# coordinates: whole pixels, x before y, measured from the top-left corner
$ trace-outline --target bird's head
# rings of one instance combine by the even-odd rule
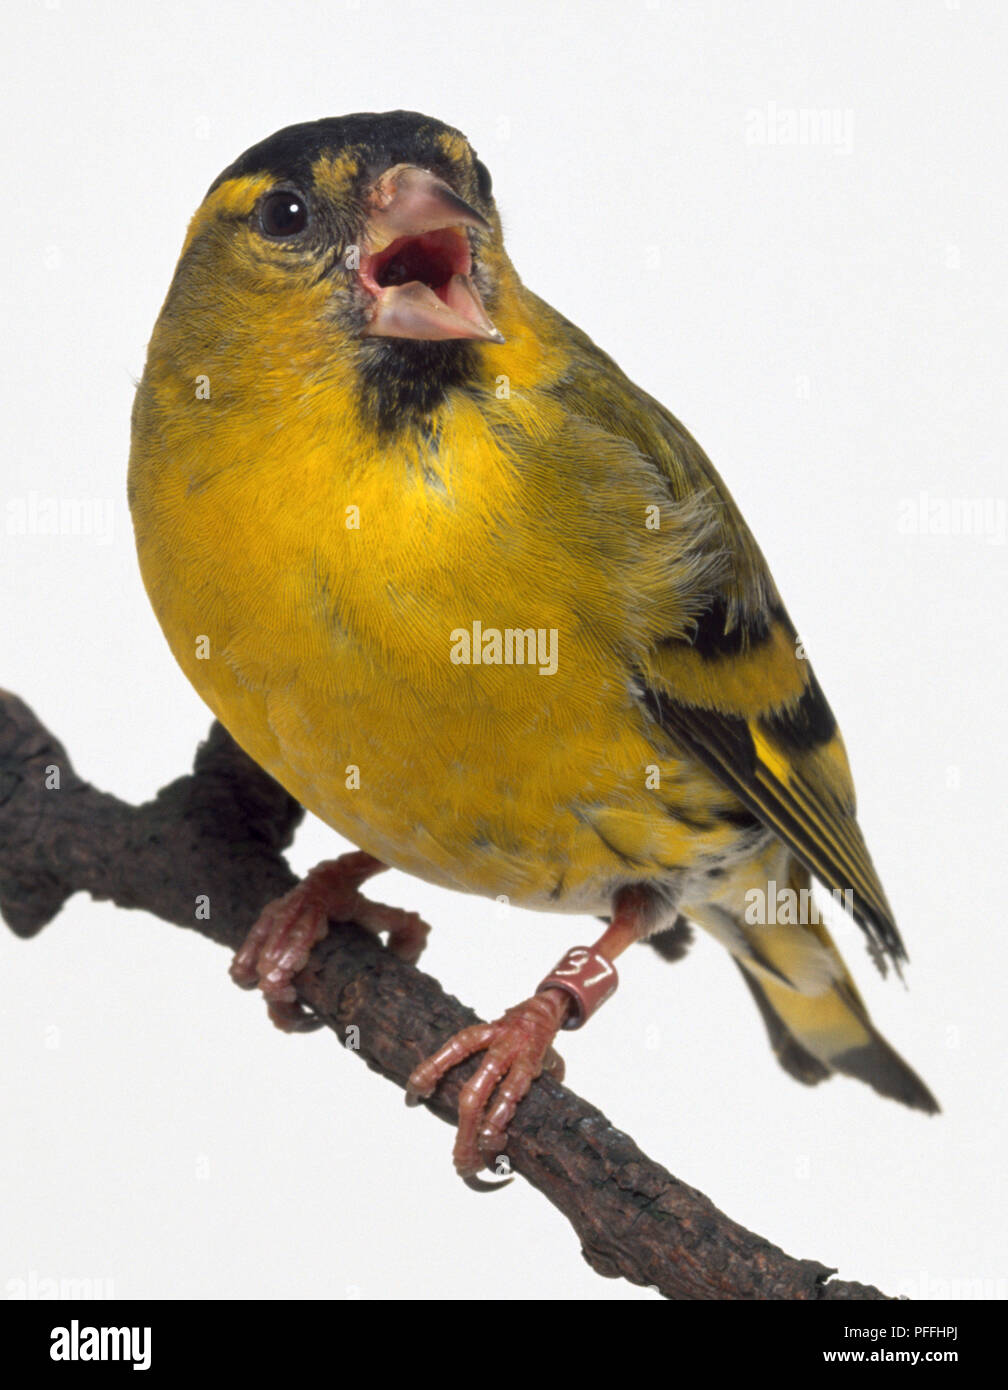
[[[489,173],[462,134],[439,121],[411,112],[351,115],[288,127],[249,149],[215,180],[193,219],[159,327],[184,334],[205,353],[223,341],[266,374],[286,359],[316,379],[328,364],[356,374],[374,405],[408,406],[406,383],[425,409],[440,390],[479,374],[480,356],[505,340],[494,321],[495,308],[515,276],[504,252]]]

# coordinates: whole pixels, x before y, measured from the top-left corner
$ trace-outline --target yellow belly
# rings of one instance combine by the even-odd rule
[[[730,847],[739,832],[723,824],[696,827],[677,819],[675,807],[706,810],[732,801],[702,770],[680,760],[636,706],[626,651],[670,621],[661,543],[640,531],[654,476],[630,462],[605,516],[581,508],[578,493],[546,462],[483,457],[479,470],[467,465],[479,443],[480,416],[457,407],[441,424],[437,453],[418,463],[414,447],[357,459],[328,439],[293,456],[264,452],[258,439],[221,466],[180,467],[169,452],[152,461],[133,448],[131,495],[141,567],[152,603],[177,659],[200,694],[242,747],[308,808],[348,839],[393,866],[450,887],[559,911],[604,911],[615,884],[635,876],[669,873]],[[494,659],[492,632],[534,630],[543,646],[535,661]],[[583,458],[582,471],[611,468],[611,460]],[[470,633],[469,661],[459,637]]]

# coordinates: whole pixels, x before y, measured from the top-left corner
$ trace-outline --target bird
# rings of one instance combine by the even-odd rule
[[[151,339],[133,407],[128,489],[140,571],[156,617],[183,672],[236,742],[302,804],[358,849],[318,866],[254,922],[230,969],[239,985],[261,988],[274,1023],[292,1032],[316,1022],[297,1000],[295,978],[332,922],[356,920],[404,960],[417,961],[430,929],[418,915],[370,901],[361,886],[389,865],[435,885],[537,911],[601,919],[605,929],[587,945],[572,946],[525,1000],[447,1040],[411,1074],[406,1098],[424,1101],[459,1062],[479,1058],[460,1095],[454,1167],[474,1187],[506,1147],[508,1126],[536,1076],[563,1077],[558,1034],[583,1026],[616,989],[621,953],[645,940],[672,959],[699,926],[734,958],[783,1069],[808,1086],[839,1072],[923,1113],[939,1109],[930,1090],[878,1031],[826,925],[819,894],[860,925],[876,966],[901,968],[907,953],[857,819],[852,777],[840,730],[756,541],[711,461],[679,420],[633,382],[588,335],[526,287],[507,254],[490,173],[460,130],[415,111],[349,114],[290,126],[252,146],[215,179],[193,218]],[[485,950],[514,951],[490,930]]]

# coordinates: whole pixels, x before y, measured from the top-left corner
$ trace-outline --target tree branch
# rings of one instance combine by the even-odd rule
[[[194,771],[165,787],[153,800],[135,808],[91,786],[76,775],[64,749],[18,698],[0,691],[0,911],[15,934],[29,938],[53,919],[71,893],[81,890],[124,907],[141,909],[235,949],[262,907],[297,881],[282,856],[304,812],[281,787],[245,756],[216,722],[195,756]],[[520,1107],[510,1129],[507,1153],[512,1167],[551,1201],[573,1225],[587,1262],[601,1275],[624,1278],[676,1299],[884,1299],[874,1287],[828,1278],[833,1271],[817,1262],[795,1259],[726,1218],[709,1200],[651,1160],[597,1110],[563,1086],[541,1077]],[[350,1026],[367,1066],[403,1087],[412,1069],[457,1029],[477,1021],[474,1013],[446,994],[432,978],[387,954],[367,931],[341,924],[316,949],[297,983],[299,997],[345,1042]],[[428,1105],[435,1114],[454,1124],[460,1087],[476,1060],[450,1074]],[[209,919],[195,919],[197,895],[209,895]]]

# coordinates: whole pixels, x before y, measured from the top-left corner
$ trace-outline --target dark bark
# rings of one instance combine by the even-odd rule
[[[295,801],[239,750],[218,723],[197,752],[193,773],[179,778],[142,806],[131,806],[79,779],[62,747],[17,697],[0,692],[0,910],[14,933],[29,938],[49,922],[74,891],[146,911],[235,949],[263,905],[296,882],[283,856],[303,813]],[[506,1150],[511,1167],[545,1195],[571,1222],[588,1263],[600,1274],[654,1287],[670,1299],[883,1299],[877,1288],[831,1279],[831,1270],[815,1261],[797,1260],[728,1219],[705,1197],[647,1157],[597,1110],[562,1085],[540,1078],[516,1113]],[[339,925],[316,950],[298,982],[298,994],[345,1043],[349,1040],[370,1068],[403,1087],[414,1066],[476,1015],[449,995],[428,975],[389,956],[371,935],[352,925]],[[476,1061],[450,1075],[428,1107],[453,1124],[460,1085]],[[210,917],[196,919],[197,895],[209,896]]]

